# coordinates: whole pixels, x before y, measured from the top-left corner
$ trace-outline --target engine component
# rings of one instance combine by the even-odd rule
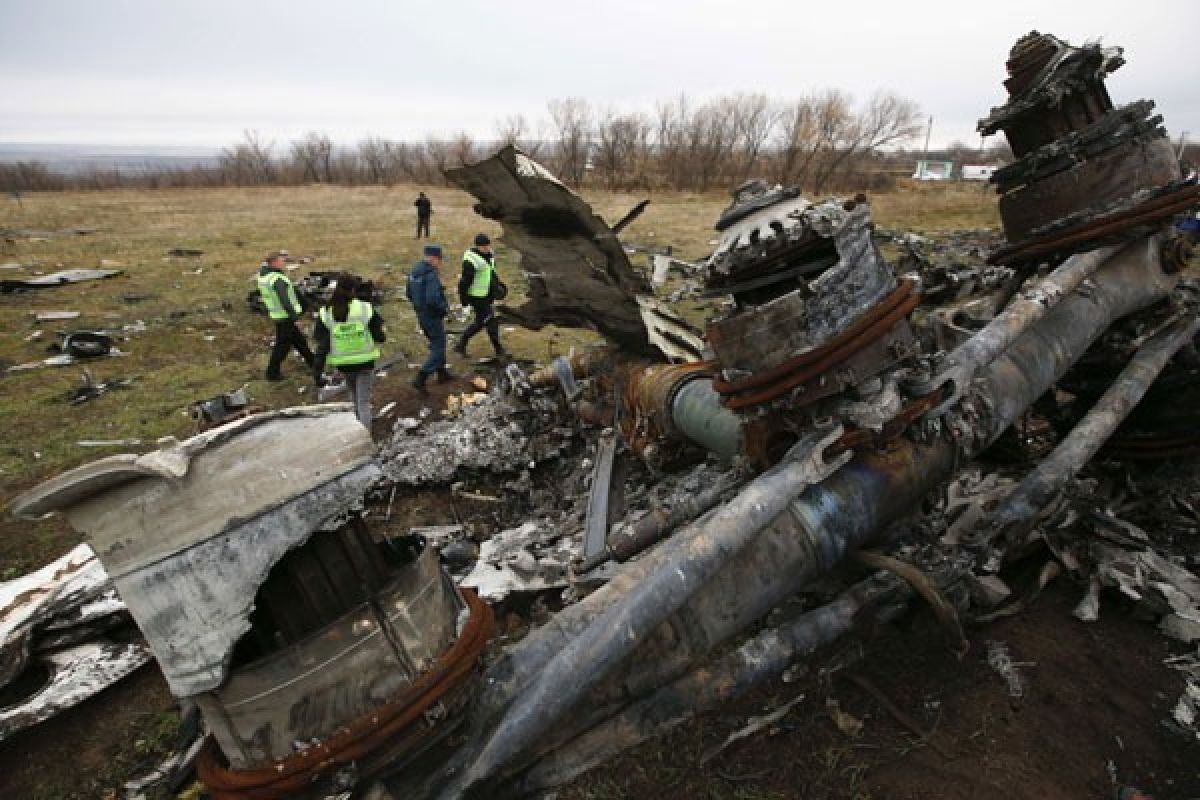
[[[978,131],[985,136],[1002,130],[1018,160],[996,171],[991,179],[1000,194],[999,209],[1008,244],[991,255],[991,263],[1017,263],[1087,250],[1118,237],[1145,233],[1200,200],[1200,187],[1183,179],[1178,162],[1151,100],[1143,100],[1115,109],[1104,84],[1106,76],[1125,64],[1121,48],[1091,43],[1077,48],[1053,36],[1034,31],[1015,42],[1007,62],[1009,100],[978,123]]]

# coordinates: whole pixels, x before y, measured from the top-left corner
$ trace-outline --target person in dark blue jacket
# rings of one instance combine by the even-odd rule
[[[438,271],[442,264],[442,248],[433,244],[424,246],[422,260],[416,263],[409,274],[406,289],[407,297],[413,306],[421,329],[429,343],[429,356],[411,384],[424,394],[428,377],[436,372],[440,383],[445,383],[453,378],[446,365],[446,351],[447,339],[444,321],[449,309],[444,290]]]

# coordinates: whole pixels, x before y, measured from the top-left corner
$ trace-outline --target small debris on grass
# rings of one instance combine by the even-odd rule
[[[710,761],[721,753],[736,741],[752,736],[762,730],[772,727],[781,720],[798,704],[804,700],[805,695],[801,693],[793,699],[777,709],[767,714],[750,718],[745,726],[727,736],[721,743],[705,752],[699,760],[699,764],[703,765]]]
[[[826,710],[835,725],[842,734],[851,738],[857,738],[861,733],[864,726],[863,721],[851,714],[841,709],[837,699],[831,696],[826,699]]]
[[[1027,662],[1014,662],[1006,645],[1002,642],[995,640],[990,640],[986,642],[987,664],[1006,681],[1009,696],[1015,699],[1021,699],[1025,693],[1025,686],[1024,681],[1018,670],[1018,666],[1033,666]]]

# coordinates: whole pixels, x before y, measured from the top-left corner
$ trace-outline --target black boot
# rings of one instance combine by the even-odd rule
[[[425,385],[429,374],[419,371],[410,384],[421,393],[426,394],[427,390]]]
[[[443,384],[451,381],[455,379],[455,376],[445,367],[437,369],[438,383]]]

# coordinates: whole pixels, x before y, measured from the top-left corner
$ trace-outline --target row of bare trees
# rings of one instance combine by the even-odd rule
[[[252,132],[208,162],[181,167],[148,164],[139,170],[98,169],[66,176],[38,163],[0,164],[0,188],[8,191],[119,186],[179,186],[440,183],[444,169],[478,160],[502,144],[515,144],[545,164],[570,186],[597,185],[612,189],[659,188],[702,192],[762,176],[815,193],[851,187],[871,187],[886,154],[918,135],[922,121],[916,103],[893,93],[880,93],[857,105],[845,91],[829,90],[783,102],[763,94],[740,93],[699,102],[684,95],[657,104],[652,112],[597,107],[577,96],[549,102],[547,117],[532,122],[520,114],[499,122],[493,139],[484,142],[464,133],[448,139],[432,137],[417,143],[369,137],[350,147],[337,145],[325,134],[312,132],[282,148]]]

